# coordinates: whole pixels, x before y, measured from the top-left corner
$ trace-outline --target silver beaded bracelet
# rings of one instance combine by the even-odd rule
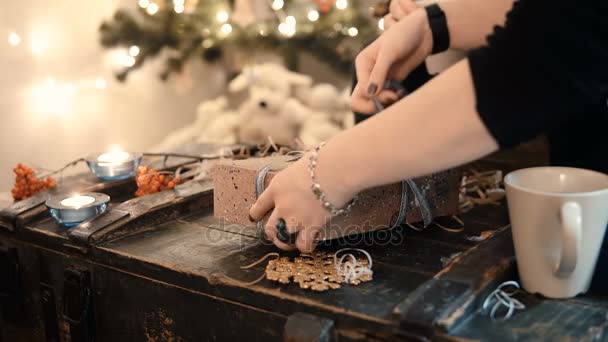
[[[326,195],[321,188],[321,185],[317,182],[316,177],[315,170],[317,163],[319,152],[319,150],[326,144],[323,142],[316,147],[311,153],[309,157],[309,162],[308,166],[312,182],[311,189],[313,193],[321,203],[324,208],[330,212],[332,217],[344,214],[350,212],[352,208],[356,203],[357,197],[353,198],[346,206],[342,208],[338,208],[331,203],[326,199]]]

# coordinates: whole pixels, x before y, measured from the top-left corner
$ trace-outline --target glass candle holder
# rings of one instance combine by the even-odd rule
[[[141,163],[142,159],[142,153],[131,153],[120,151],[113,151],[100,154],[92,155],[86,158],[86,162],[93,173],[99,178],[103,180],[117,180],[129,178],[135,176],[138,167]]]
[[[107,209],[110,198],[109,196],[101,193],[88,192],[88,193],[69,195],[60,195],[54,196],[49,199],[45,203],[50,214],[57,223],[65,227],[73,227],[81,223],[104,213]]]

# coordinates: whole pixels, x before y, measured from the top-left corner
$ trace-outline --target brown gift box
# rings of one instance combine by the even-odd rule
[[[241,160],[223,160],[218,162],[213,169],[214,193],[214,216],[220,220],[250,226],[254,229],[255,224],[249,221],[249,209],[256,200],[255,187],[256,175],[259,170],[270,164],[273,164],[265,179],[265,189],[275,174],[286,167],[294,160],[294,156],[274,156],[263,158],[253,158]],[[321,234],[320,238],[326,240],[378,229],[392,227],[397,219],[401,202],[402,183],[400,182],[366,190],[360,194],[357,202],[349,213],[332,218],[331,222]],[[457,214],[459,206],[458,199],[461,172],[457,169],[450,170],[414,179],[420,190],[424,195],[431,209],[432,217]],[[404,222],[410,223],[422,221],[422,216],[415,197],[411,190],[407,186],[407,214]]]

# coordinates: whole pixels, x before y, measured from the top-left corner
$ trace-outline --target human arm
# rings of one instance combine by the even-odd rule
[[[389,8],[389,12],[384,18],[384,25],[386,30],[390,29],[395,24],[407,16],[423,6],[433,3],[437,3],[441,8],[445,14],[447,21],[448,29],[450,36],[450,47],[455,49],[464,50],[468,50],[484,45],[486,37],[496,25],[504,26],[507,11],[513,6],[513,0],[452,0],[426,1],[398,0],[392,0]]]
[[[418,91],[396,103],[381,113],[334,137],[320,150],[316,175],[330,202],[339,207],[343,205],[363,189],[419,176],[464,163],[494,151],[498,146],[485,128],[475,110],[475,99],[467,62],[462,61],[427,84]],[[303,158],[276,176],[250,211],[251,216],[258,221],[269,211],[273,210],[265,228],[266,236],[282,249],[295,248],[277,240],[275,226],[279,218],[284,218],[290,232],[300,231],[295,247],[306,253],[314,249],[318,232],[330,216],[315,197],[310,189],[311,181],[307,166],[308,158]],[[436,101],[436,97],[441,97],[443,101]]]
[[[417,3],[410,0],[392,0],[390,7],[390,13],[384,17],[386,31],[361,52],[356,60],[357,83],[353,91],[353,111],[363,113],[372,113],[375,109],[368,93],[377,93],[382,103],[389,104],[397,100],[397,94],[391,91],[378,89],[386,79],[403,80],[433,52],[433,35],[427,14]],[[504,24],[506,13],[513,4],[512,0],[483,1],[477,0],[449,0],[438,2],[446,15],[451,48],[467,50],[482,45],[486,36],[491,32],[492,27]]]
[[[463,60],[432,80],[415,92],[349,130],[333,138],[320,152],[318,175],[321,183],[326,179],[332,184],[338,184],[337,189],[331,189],[336,193],[343,194],[334,198],[340,206],[345,199],[367,188],[412,178],[453,167],[478,158],[496,150],[498,146],[481,121],[475,106],[475,95],[467,60]],[[332,191],[328,190],[330,197]]]
[[[572,8],[569,2],[530,1],[520,0],[511,12],[504,28],[499,28],[488,38],[488,45],[473,51],[467,60],[458,63],[413,93],[377,115],[332,139],[320,154],[316,176],[330,200],[337,206],[344,205],[359,189],[432,172],[463,163],[497,149],[513,146],[542,132],[556,128],[566,131],[571,117],[607,116],[608,76],[604,66],[608,64],[608,28],[605,24],[608,7],[599,1],[592,6]],[[300,231],[297,247],[304,251],[314,248],[314,237],[327,218],[327,213],[312,194],[305,159],[277,175],[268,189],[252,209],[252,215],[259,217],[276,206],[265,230],[272,240],[277,217],[289,218],[295,224],[287,227],[292,231]],[[274,241],[281,249],[290,247]]]

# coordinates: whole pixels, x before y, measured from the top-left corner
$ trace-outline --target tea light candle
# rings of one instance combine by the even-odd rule
[[[90,196],[87,196],[78,195],[70,197],[63,199],[60,203],[60,204],[67,207],[71,207],[75,209],[77,209],[81,208],[81,207],[92,203],[95,202],[95,198]]]
[[[102,214],[106,211],[110,197],[104,194],[91,192],[91,193],[71,195],[60,195],[52,197],[45,203],[51,216],[61,225],[67,227],[72,227],[92,218]]]
[[[122,151],[113,151],[94,155],[85,158],[89,167],[96,176],[104,180],[115,180],[124,179],[132,177],[136,174],[137,168],[140,164],[142,160],[142,154],[138,153],[130,153]]]
[[[101,163],[106,164],[118,164],[123,163],[129,159],[130,155],[128,152],[120,151],[113,151],[105,153],[104,153],[100,155],[97,157],[97,161],[101,164]]]

